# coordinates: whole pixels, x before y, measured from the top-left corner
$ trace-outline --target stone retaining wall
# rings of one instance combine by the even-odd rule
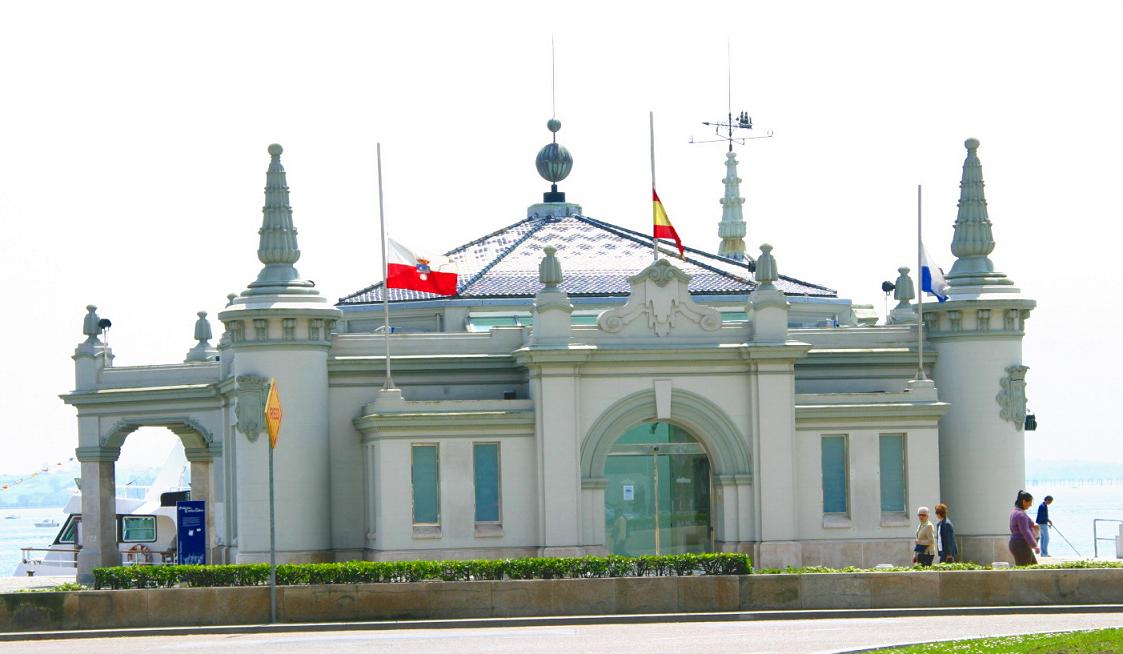
[[[282,622],[308,622],[610,614],[787,610],[1123,603],[1123,569],[1071,569],[771,575],[455,582],[434,582],[278,587],[278,619]],[[0,632],[108,628],[257,624],[269,622],[269,591],[267,587],[238,587],[14,593],[0,595]]]

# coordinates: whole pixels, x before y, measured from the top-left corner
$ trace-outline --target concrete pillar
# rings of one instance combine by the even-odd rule
[[[209,455],[201,456],[188,448],[187,455],[191,468],[191,499],[205,501],[205,526],[207,538],[207,564],[216,564],[217,531],[215,518],[217,509],[214,494],[214,488],[215,480],[213,476],[215,468]]]
[[[1008,519],[1017,491],[1025,487],[1024,446],[1024,383],[1013,385],[1008,391],[1022,398],[1013,397],[1006,403],[1022,412],[1004,416],[1002,396],[1006,391],[1011,370],[1024,378],[1021,343],[1024,333],[1024,319],[1034,302],[1015,298],[1002,301],[950,300],[942,304],[926,303],[924,308],[929,338],[939,356],[932,372],[941,400],[951,406],[939,422],[940,485],[943,503],[948,504],[955,523],[961,558],[987,563],[997,560],[1013,560],[1007,551]]]
[[[120,452],[119,448],[93,447],[78,449],[78,458],[81,464],[82,520],[78,559],[77,583],[92,584],[94,568],[122,565],[117,539],[115,493],[115,462]]]
[[[579,415],[575,366],[551,366],[534,370],[531,387],[537,416],[536,440],[538,459],[540,540],[544,556],[578,554],[581,541],[580,448],[577,419]]]

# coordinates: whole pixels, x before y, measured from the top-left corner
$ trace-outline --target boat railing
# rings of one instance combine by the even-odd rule
[[[121,565],[126,566],[148,566],[171,565],[176,563],[176,550],[151,550],[146,547],[140,550],[134,549],[121,552]]]
[[[61,567],[77,567],[78,548],[48,548],[22,547],[21,554],[22,563],[28,565],[37,565],[46,564],[55,565]],[[62,556],[55,558],[47,559],[46,555],[51,553],[68,554],[72,556]],[[43,557],[37,558],[33,558],[33,552],[41,552],[45,553]]]
[[[1098,534],[1098,524],[1102,522],[1123,524],[1123,520],[1113,519],[1098,519],[1093,519],[1093,530],[1094,542],[1095,558],[1099,558],[1098,549],[1099,541],[1103,540],[1116,541],[1117,536],[1101,537]]]
[[[78,555],[80,548],[55,548],[21,547],[21,559],[22,563],[29,566],[46,565],[77,568]],[[176,550],[170,550],[158,551],[146,549],[142,550],[120,552],[121,560],[121,565],[165,565],[176,564]]]

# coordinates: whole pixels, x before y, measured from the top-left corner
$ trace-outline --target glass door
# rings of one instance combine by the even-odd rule
[[[647,423],[628,431],[617,441],[606,460],[605,473],[608,482],[605,493],[606,547],[613,553],[624,555],[666,554],[712,551],[709,460],[701,445],[684,430],[666,423]]]

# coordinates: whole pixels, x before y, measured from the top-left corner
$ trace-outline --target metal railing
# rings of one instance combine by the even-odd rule
[[[54,565],[62,567],[77,567],[78,548],[46,548],[24,547],[21,550],[21,559],[23,564],[30,565]],[[48,559],[45,556],[41,558],[32,558],[32,552],[37,552],[67,554],[71,554],[73,557],[63,557]]]
[[[1100,540],[1109,540],[1114,542],[1116,540],[1116,536],[1106,537],[1098,537],[1098,523],[1102,522],[1119,523],[1123,523],[1123,520],[1111,519],[1093,519],[1093,530],[1094,542],[1095,558],[1099,558],[1098,551],[1098,545]]]

